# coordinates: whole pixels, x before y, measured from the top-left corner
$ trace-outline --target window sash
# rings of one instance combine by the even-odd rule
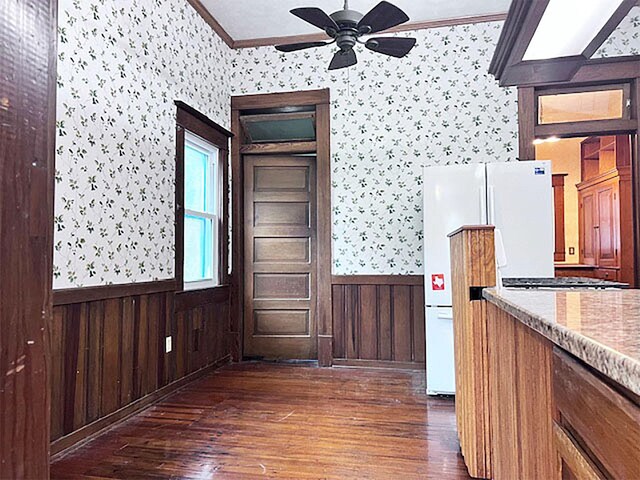
[[[220,231],[220,207],[222,203],[220,196],[221,188],[220,174],[221,170],[219,165],[220,161],[219,154],[220,150],[215,146],[186,130],[184,148],[189,147],[206,155],[207,161],[208,178],[205,179],[204,186],[205,203],[207,210],[206,212],[184,208],[183,218],[190,217],[209,220],[211,224],[211,278],[188,281],[183,281],[183,290],[190,290],[214,287],[220,285],[220,241],[219,237]],[[186,249],[183,253],[184,260],[188,257]],[[183,259],[183,269],[186,263]],[[186,174],[183,181],[187,181]]]

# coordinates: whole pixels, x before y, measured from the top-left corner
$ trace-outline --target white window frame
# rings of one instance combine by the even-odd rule
[[[206,200],[214,204],[208,206],[210,212],[203,212],[187,209],[185,204],[183,226],[186,222],[186,217],[189,216],[211,220],[212,228],[212,256],[211,261],[212,278],[198,281],[183,281],[183,290],[195,290],[215,287],[220,285],[220,244],[219,239],[220,227],[221,198],[220,163],[219,157],[220,148],[189,131],[185,130],[184,141],[184,159],[186,171],[186,148],[190,147],[207,154],[209,165],[209,184],[216,194]],[[183,273],[185,267],[185,263],[188,253],[183,241]],[[186,182],[186,173],[183,180]],[[186,184],[184,189],[186,193]]]

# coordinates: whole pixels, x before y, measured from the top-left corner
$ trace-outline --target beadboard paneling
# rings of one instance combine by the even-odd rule
[[[197,292],[163,292],[86,301],[55,306],[51,332],[51,437],[54,453],[84,438],[78,431],[93,422],[104,419],[131,404],[157,392],[199,370],[217,363],[228,357],[229,351],[225,338],[229,323],[228,289],[224,288],[212,295],[208,302]],[[172,335],[172,351],[165,354],[165,337]],[[73,440],[63,438],[72,434]]]
[[[362,282],[358,282],[358,276],[334,277],[332,301],[333,315],[334,364],[339,365],[395,367],[400,368],[424,368],[425,352],[424,290],[421,277],[389,275],[391,276],[375,276],[375,284],[369,276],[363,277]]]

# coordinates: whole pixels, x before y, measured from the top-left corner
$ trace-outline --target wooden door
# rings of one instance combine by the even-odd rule
[[[597,265],[597,237],[595,231],[597,211],[597,207],[594,193],[591,191],[581,193],[580,208],[580,228],[581,232],[580,239],[580,260],[582,264],[593,265]]]
[[[597,189],[597,207],[598,217],[596,227],[597,238],[598,242],[598,251],[597,264],[602,267],[610,266],[614,267],[618,266],[617,252],[618,252],[618,223],[616,218],[617,206],[616,184],[609,183],[602,186]]]
[[[261,357],[275,359],[317,359],[316,298],[316,196],[315,157],[301,156],[244,156],[245,235],[244,353],[246,357]]]

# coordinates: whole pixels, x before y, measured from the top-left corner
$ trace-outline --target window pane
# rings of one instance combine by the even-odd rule
[[[184,225],[184,282],[200,281],[213,278],[212,266],[213,252],[212,220],[210,219],[186,215]]]
[[[623,89],[617,90],[608,90],[539,96],[538,100],[539,124],[560,123],[595,120],[618,119],[623,117],[623,104],[624,96]]]
[[[189,145],[185,146],[185,209],[205,212],[207,211],[206,184],[209,178],[209,168],[208,155],[196,149]]]

